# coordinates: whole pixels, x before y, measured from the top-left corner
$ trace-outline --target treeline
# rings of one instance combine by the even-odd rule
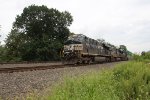
[[[25,7],[21,15],[17,15],[15,20],[12,26],[11,32],[8,35],[5,41],[5,45],[1,45],[0,48],[0,62],[17,61],[42,61],[59,60],[60,58],[60,52],[63,46],[64,40],[65,42],[68,37],[70,33],[68,26],[69,27],[72,23],[73,19],[70,13],[66,11],[62,12],[52,8],[50,9],[43,5],[42,6],[30,5],[32,6]]]
[[[150,63],[150,52],[142,52],[141,55],[134,54],[133,57],[134,60],[137,61],[148,63]]]

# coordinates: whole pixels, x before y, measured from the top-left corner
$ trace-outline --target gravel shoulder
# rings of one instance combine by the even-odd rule
[[[17,96],[19,97],[26,96],[24,95],[34,92],[32,91],[36,91],[36,93],[40,93],[39,94],[46,89],[53,86],[57,83],[61,82],[61,80],[63,80],[65,76],[70,77],[80,75],[87,73],[91,71],[98,71],[102,69],[103,68],[111,68],[117,64],[120,63],[124,63],[122,62],[116,62],[114,63],[110,63],[100,64],[84,66],[76,67],[70,67],[54,69],[41,70],[31,71],[22,72],[6,73],[0,73],[0,97],[5,100],[6,99],[14,98],[13,99]]]

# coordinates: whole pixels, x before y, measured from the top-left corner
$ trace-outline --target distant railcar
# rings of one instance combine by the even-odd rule
[[[96,40],[89,38],[82,34],[77,34],[70,36],[66,42],[65,43],[64,48],[62,54],[63,60],[62,60],[64,64],[68,64],[85,63],[91,63],[96,61],[96,58],[104,59],[102,60],[108,62],[122,60],[127,60],[127,56],[126,47],[123,45],[120,46],[120,48],[117,48],[114,46],[113,45],[102,42],[100,42]]]

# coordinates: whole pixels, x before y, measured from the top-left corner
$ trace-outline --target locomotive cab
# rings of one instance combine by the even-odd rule
[[[78,62],[79,62],[79,60],[81,57],[81,53],[83,50],[83,45],[81,41],[79,41],[80,38],[75,35],[73,36],[68,38],[68,40],[64,43],[63,56],[63,63],[66,64],[74,64]]]

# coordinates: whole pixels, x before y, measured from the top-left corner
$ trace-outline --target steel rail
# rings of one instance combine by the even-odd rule
[[[86,66],[99,64],[110,63],[115,63],[113,62],[105,62],[101,63],[96,63],[86,64],[72,65],[62,65],[64,64],[60,65],[61,64],[57,65],[53,65],[43,66],[38,66],[24,67],[15,67],[7,68],[9,67],[5,68],[0,68],[0,73],[7,73],[20,72],[29,71],[40,70],[53,69],[62,68],[69,67],[73,67]]]

